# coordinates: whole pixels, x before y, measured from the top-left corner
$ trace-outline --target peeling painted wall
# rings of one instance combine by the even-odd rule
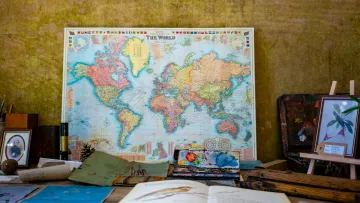
[[[246,1],[234,0],[230,1],[170,0],[21,0],[1,0],[0,5],[0,95],[5,94],[9,102],[13,103],[15,112],[40,113],[40,124],[59,124],[61,115],[62,62],[63,54],[63,27],[245,27],[255,27],[255,38],[257,130],[258,158],[265,162],[280,157],[280,140],[276,101],[277,97],[284,93],[327,93],[333,79],[338,81],[337,92],[347,92],[349,79],[357,79],[356,88],[360,91],[360,1],[352,0],[319,0],[315,1],[305,0],[258,0]]]

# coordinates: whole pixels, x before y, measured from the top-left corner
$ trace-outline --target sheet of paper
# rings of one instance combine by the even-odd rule
[[[106,187],[84,186],[48,186],[32,197],[28,199],[22,201],[22,203],[43,202],[77,202],[96,203],[103,202],[111,193],[113,191],[113,187]]]
[[[53,167],[38,168],[27,170],[18,171],[18,173],[20,180],[24,182],[39,181],[61,180],[66,180],[70,175],[71,169],[70,171],[70,166],[65,164],[66,165],[51,166]]]
[[[83,162],[74,161],[70,161],[55,159],[44,158],[40,158],[37,166],[39,168],[41,168],[45,163],[50,162],[63,162],[68,165],[69,165],[71,170],[73,170],[73,168],[78,168],[82,163]]]
[[[0,183],[22,183],[21,180],[20,180],[18,175],[7,175],[9,176],[4,175],[0,175]]]
[[[209,189],[208,203],[275,203],[273,202],[280,203],[290,203],[290,201],[285,194],[281,193],[269,192],[253,190],[238,188],[233,187],[217,186],[210,186]]]
[[[131,175],[142,176],[154,176],[165,177],[167,176],[168,164],[167,162],[153,164],[132,162],[122,159],[112,155],[107,154],[103,152],[95,151],[90,157],[86,159],[80,167],[70,174],[69,179],[75,181],[91,184],[103,186],[111,186],[114,180],[119,176],[127,176]]]
[[[325,145],[324,149],[324,153],[328,154],[343,155],[344,155],[345,150],[345,146],[328,145],[327,145]]]
[[[119,203],[129,203],[133,202],[135,203],[139,202],[160,203],[178,202],[191,203],[207,203],[208,190],[208,186],[205,185],[198,182],[185,180],[167,180],[169,181],[164,181],[145,183],[137,184],[131,192],[124,198]]]
[[[0,202],[13,203],[17,202],[23,198],[30,193],[38,188],[37,186],[23,186],[7,187],[1,186],[0,189]]]

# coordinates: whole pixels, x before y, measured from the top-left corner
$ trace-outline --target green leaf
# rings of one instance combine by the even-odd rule
[[[360,106],[355,106],[353,107],[352,107],[348,109],[343,112],[342,113],[346,115],[352,112],[352,111],[359,110],[360,108]]]
[[[339,127],[339,123],[337,123],[336,128],[338,128]]]
[[[360,104],[360,99],[354,96],[350,95],[347,96],[349,97],[353,100]]]
[[[354,125],[350,120],[346,120],[346,124],[347,122],[350,126],[354,126]]]
[[[338,121],[335,120],[330,121],[327,125],[327,127],[329,127],[333,125]]]
[[[334,108],[338,114],[341,114],[341,112],[340,108],[338,104],[334,104],[334,106],[333,104]]]
[[[352,127],[347,123],[345,123],[346,128],[347,128],[350,133],[353,133]]]

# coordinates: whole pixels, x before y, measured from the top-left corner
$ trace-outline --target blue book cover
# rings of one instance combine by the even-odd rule
[[[13,203],[17,202],[23,198],[30,193],[38,188],[37,186],[15,186],[7,187],[1,186],[0,189],[0,202]]]
[[[24,203],[31,203],[38,202],[36,203],[46,202],[50,203],[51,202],[73,202],[80,203],[78,202],[97,203],[102,202],[110,195],[114,188],[112,187],[107,187],[85,186],[47,186],[41,191],[32,197],[21,202]]]

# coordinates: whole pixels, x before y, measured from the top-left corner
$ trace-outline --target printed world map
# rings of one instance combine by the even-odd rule
[[[173,152],[176,146],[185,146],[191,144],[202,145],[205,139],[229,139],[233,149],[242,151],[242,159],[254,159],[255,124],[253,48],[253,29],[247,29],[125,29],[100,29],[72,28],[65,30],[65,45],[63,111],[63,121],[69,123],[71,158],[78,161],[83,144],[87,143],[99,150],[119,156],[130,155],[141,156],[148,160],[172,159]]]

